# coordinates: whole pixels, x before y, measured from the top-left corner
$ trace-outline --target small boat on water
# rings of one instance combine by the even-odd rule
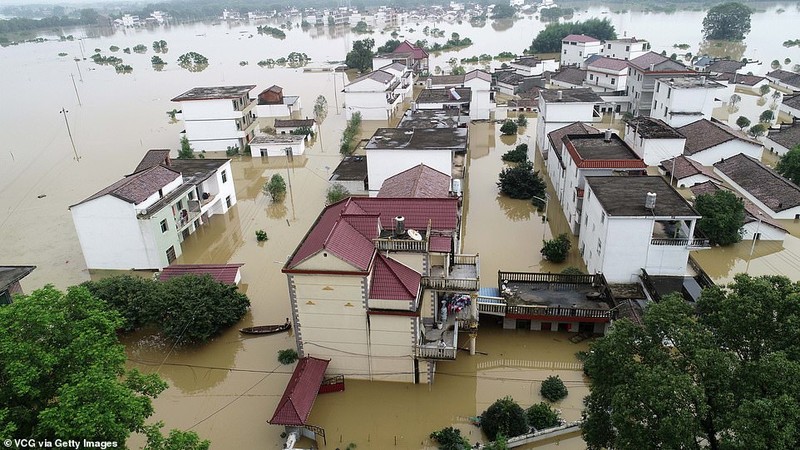
[[[291,329],[291,324],[286,323],[279,325],[269,325],[249,327],[243,328],[239,330],[241,333],[246,334],[260,335],[263,334],[270,334],[282,332]]]

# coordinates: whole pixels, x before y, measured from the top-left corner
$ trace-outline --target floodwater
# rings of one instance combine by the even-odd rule
[[[301,50],[317,63],[342,60],[356,36],[342,31],[291,29],[285,41],[257,35],[253,24],[230,25],[191,24],[164,28],[121,31],[69,30],[83,40],[87,58],[95,48],[125,47],[160,39],[169,41],[168,66],[158,73],[148,64],[152,54],[117,54],[135,68],[133,74],[117,75],[113,68],[71,58],[82,55],[79,42],[49,42],[1,48],[0,130],[5,140],[0,152],[0,250],[4,264],[34,264],[39,267],[21,283],[27,292],[51,282],[61,289],[107,273],[88,273],[67,208],[131,171],[148,148],[177,148],[180,123],[170,123],[165,112],[176,107],[169,99],[197,85],[256,84],[260,90],[278,83],[287,95],[301,95],[306,115],[320,93],[328,99],[330,113],[321,128],[322,134],[304,156],[288,164],[284,158],[235,157],[232,167],[239,202],[226,216],[217,216],[187,241],[179,263],[244,262],[242,286],[253,306],[239,326],[278,322],[289,315],[286,280],[279,270],[323,207],[328,175],[339,162],[338,141],[346,121],[341,113],[343,76],[284,68],[262,69],[255,62]],[[479,431],[468,422],[496,399],[510,394],[525,407],[539,401],[538,383],[549,374],[559,374],[571,390],[559,407],[567,420],[579,419],[581,398],[589,391],[573,353],[588,348],[586,343],[572,345],[564,334],[503,330],[491,321],[482,324],[475,358],[463,353],[457,361],[440,363],[433,386],[347,381],[347,391],[319,396],[310,421],[328,430],[328,448],[343,447],[352,442],[367,448],[419,448],[431,445],[427,434],[450,424],[461,428],[473,443],[481,439]],[[176,348],[144,333],[125,337],[131,367],[158,372],[171,385],[155,402],[154,420],[164,420],[168,428],[192,429],[213,442],[213,448],[281,448],[280,428],[267,424],[293,368],[277,364],[276,351],[295,346],[291,335],[245,338],[232,328],[206,345],[196,348]],[[535,142],[533,117],[529,125],[514,137],[501,136],[495,124],[473,124],[465,205],[464,251],[480,253],[484,286],[495,285],[497,270],[558,271],[569,265],[583,267],[577,255],[556,266],[541,259],[541,241],[568,230],[556,201],[548,204],[546,223],[530,202],[506,199],[497,194],[497,175],[504,166],[499,156],[516,145]],[[800,240],[790,236],[781,248],[770,250],[770,244],[759,242],[748,269],[749,245],[743,242],[731,250],[698,252],[697,258],[715,280],[726,280],[735,272],[766,273],[778,269],[797,280]],[[702,13],[649,14],[640,12],[602,15],[606,8],[592,7],[574,17],[608,16],[621,32],[651,39],[655,51],[668,50],[674,42],[698,45]],[[474,47],[433,57],[432,65],[446,66],[447,59],[510,50],[520,52],[543,25],[526,17],[512,25],[476,27],[466,24],[429,24],[474,40]],[[756,13],[744,55],[765,60],[789,58],[800,60],[800,50],[781,48],[780,43],[791,37],[800,12],[793,4],[783,13]],[[282,204],[272,204],[261,192],[261,187],[274,172],[291,179],[292,194]],[[199,51],[211,60],[203,72],[188,73],[173,62],[186,51]],[[402,26],[405,39],[423,39],[422,23]],[[579,436],[541,447],[583,448]],[[382,122],[364,122],[362,137],[368,137]],[[264,228],[271,239],[259,245],[253,233]],[[75,149],[70,144],[62,108],[66,109]],[[380,45],[390,35],[372,34]],[[795,237],[800,234],[797,224],[789,224]],[[70,76],[74,75],[80,106]]]

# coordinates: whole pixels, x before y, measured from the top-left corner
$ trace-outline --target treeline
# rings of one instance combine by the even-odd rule
[[[617,37],[614,27],[608,19],[589,19],[583,22],[552,23],[539,33],[533,41],[529,49],[529,53],[559,53],[561,50],[561,42],[564,37],[571,34],[583,34],[591,36],[601,40],[616,39]]]
[[[79,17],[75,18],[64,16],[53,16],[39,19],[21,18],[15,18],[0,20],[0,33],[8,33],[32,30],[66,27],[85,25],[96,25],[99,15],[95,9],[83,9],[78,11]]]

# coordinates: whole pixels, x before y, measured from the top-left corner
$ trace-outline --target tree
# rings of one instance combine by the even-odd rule
[[[695,208],[702,217],[697,224],[697,229],[707,237],[712,245],[727,246],[740,241],[743,234],[742,228],[745,222],[745,212],[743,200],[728,190],[718,190],[711,194],[700,194],[695,200]]]
[[[541,403],[533,405],[526,410],[527,419],[530,426],[537,430],[540,430],[553,427],[558,426],[560,422],[558,413],[551,408],[547,403],[541,401]]]
[[[515,8],[508,3],[496,3],[492,11],[492,19],[502,19],[513,18],[516,12]]]
[[[165,437],[161,434],[161,429],[164,425],[162,421],[155,424],[145,426],[143,431],[147,438],[147,444],[143,450],[208,450],[211,443],[207,440],[201,440],[197,434],[193,432],[187,432],[180,430],[170,430],[169,435]]]
[[[775,116],[774,112],[771,110],[767,109],[760,114],[759,118],[759,122],[767,124],[774,120]]]
[[[272,201],[278,202],[283,200],[285,196],[286,192],[286,184],[283,178],[280,174],[273,174],[269,181],[263,186],[262,191],[267,194],[271,197]]]
[[[534,171],[532,164],[528,161],[519,164],[515,167],[503,169],[499,175],[499,180],[497,184],[503,194],[515,199],[530,199],[535,196],[540,197],[544,197],[546,186],[539,173]]]
[[[505,397],[495,401],[488,409],[481,414],[480,419],[481,428],[490,440],[494,440],[500,435],[508,437],[514,437],[525,433],[529,431],[526,414],[522,407],[517,404],[511,397]]]
[[[321,126],[328,114],[328,104],[326,99],[323,95],[319,95],[316,100],[314,106],[314,116],[320,131],[319,132],[320,146],[322,150],[322,146],[323,148]],[[335,71],[333,76],[336,76]]]
[[[501,160],[508,162],[522,163],[528,160],[528,154],[527,156],[528,149],[528,145],[523,143],[518,145],[512,150],[510,150],[501,156]]]
[[[366,39],[358,40],[353,43],[353,46],[351,51],[347,53],[345,62],[348,67],[357,69],[362,73],[372,70],[372,63],[374,40],[370,38]]]
[[[237,322],[243,317],[250,305],[248,297],[237,290],[237,286],[218,282],[208,275],[199,276],[190,274],[171,278],[160,283],[160,300],[153,305],[158,313],[158,322],[164,335],[183,344],[192,344],[204,342]]]
[[[555,402],[565,398],[568,394],[568,390],[558,375],[554,376],[550,376],[546,379],[543,382],[540,389],[540,394],[546,399],[551,402]],[[565,233],[558,237],[560,238],[564,237],[568,243],[569,241]]]
[[[748,131],[748,134],[755,138],[759,137],[765,134],[766,130],[766,128],[763,124],[759,123],[750,128]]]
[[[361,112],[354,112],[348,121],[345,129],[342,134],[340,146],[340,153],[344,155],[349,155],[353,153],[355,149],[355,142],[356,136],[360,133],[361,121]]]
[[[767,95],[770,91],[770,86],[766,84],[764,85],[762,85],[759,89],[759,91],[762,96]]]
[[[561,42],[563,38],[570,34],[585,34],[596,38],[602,40],[616,39],[617,36],[614,27],[608,19],[589,19],[583,22],[551,23],[546,26],[544,30],[540,31],[534,39],[529,49],[529,53],[561,53]]]
[[[149,279],[127,275],[119,275],[93,281],[84,282],[81,286],[86,288],[94,296],[104,301],[121,315],[123,319],[122,330],[131,331],[153,322],[153,304],[159,296],[157,284]]]
[[[376,53],[381,54],[392,53],[401,43],[401,41],[394,39],[389,39],[385,44],[381,46],[376,49]]]
[[[698,448],[698,442],[711,449],[788,449],[800,446],[800,375],[800,330],[795,326],[800,317],[797,301],[800,285],[783,277],[769,276],[754,278],[740,273],[726,289],[715,286],[703,291],[695,309],[678,294],[671,294],[646,309],[641,326],[626,319],[617,321],[609,334],[594,343],[584,362],[585,370],[591,379],[590,394],[586,399],[582,432],[589,449],[614,448]]]
[[[186,135],[181,138],[180,143],[181,147],[178,153],[177,159],[191,159],[195,158],[194,151]]]
[[[291,349],[278,350],[278,360],[280,363],[285,365],[292,364],[298,360],[299,356],[296,350]]]
[[[776,171],[784,177],[790,180],[795,184],[800,185],[800,145],[797,145],[781,157],[776,166]]]
[[[743,130],[749,126],[750,126],[751,122],[747,117],[743,116],[739,116],[736,121],[736,125],[741,129],[739,130]]]
[[[782,67],[780,61],[776,59],[772,61],[770,65],[771,69],[776,70],[781,68]]]
[[[436,441],[440,450],[468,450],[472,448],[467,438],[462,435],[460,430],[452,427],[446,427],[441,430],[430,433],[430,438]]]
[[[86,440],[125,442],[131,433],[145,430],[144,421],[153,413],[152,400],[168,386],[155,374],[142,374],[136,370],[125,370],[126,354],[115,333],[123,325],[123,320],[117,313],[83,287],[70,287],[65,294],[49,285],[26,296],[17,297],[13,303],[0,309],[0,394],[0,427],[4,438],[31,438],[52,440],[76,435]]]
[[[571,242],[567,234],[564,233],[551,240],[547,241],[543,241],[543,246],[540,252],[548,260],[555,263],[560,263],[564,261],[568,255],[571,246]]]
[[[350,196],[351,194],[347,188],[343,185],[339,183],[335,183],[329,187],[326,193],[326,204],[329,205],[340,201]]]
[[[703,34],[705,39],[712,40],[740,41],[744,39],[744,36],[750,32],[751,26],[751,17],[752,11],[749,7],[737,2],[728,2],[710,8],[706,16],[703,20]]]
[[[517,118],[516,123],[518,126],[519,127],[526,127],[527,125],[527,119],[524,114],[520,114]]]
[[[516,134],[518,130],[518,126],[514,121],[510,120],[506,120],[502,126],[501,126],[500,130],[503,135],[516,135]]]

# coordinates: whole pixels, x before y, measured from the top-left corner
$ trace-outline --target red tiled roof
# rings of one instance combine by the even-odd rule
[[[306,424],[326,371],[329,361],[312,357],[305,357],[300,359],[272,417],[268,422],[274,425],[302,426]]]
[[[414,59],[417,60],[429,57],[429,55],[423,48],[414,46],[407,39],[397,47],[392,53],[412,53]]]
[[[419,165],[406,170],[386,179],[382,185],[377,195],[379,197],[431,198],[443,198],[449,196],[450,186],[450,176],[423,164]]]
[[[429,238],[429,251],[433,252],[448,253],[452,250],[452,236],[442,236],[436,235]]]
[[[379,253],[376,258],[370,288],[369,299],[394,300],[415,300],[420,289],[421,275],[412,269]]]
[[[581,34],[570,34],[563,38],[562,41],[575,42],[600,42],[600,40],[596,38],[589,36]]]
[[[343,260],[351,264],[361,271],[368,271],[374,250],[374,244],[349,223],[346,217],[341,217],[334,225],[324,244],[323,248]]]
[[[172,265],[163,269],[159,276],[159,281],[165,281],[171,278],[188,274],[203,275],[209,275],[217,282],[234,285],[240,267],[245,264],[198,264],[194,265]]]

